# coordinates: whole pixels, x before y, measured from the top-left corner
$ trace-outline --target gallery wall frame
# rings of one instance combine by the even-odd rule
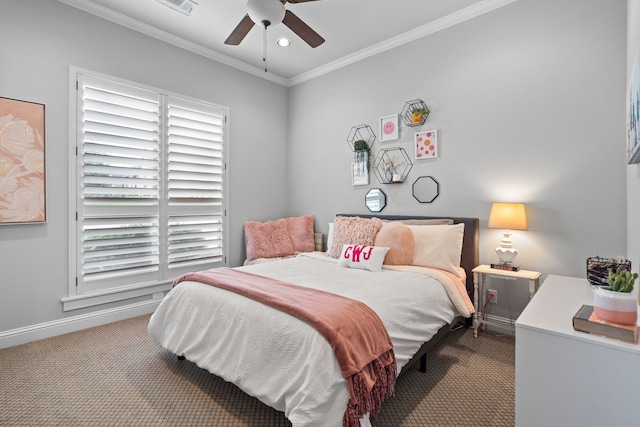
[[[46,222],[46,184],[45,161],[45,105],[38,103],[3,97],[0,97],[0,177],[0,225],[17,224],[42,223]]]
[[[429,130],[415,133],[414,142],[414,153],[415,159],[419,160],[424,159],[432,159],[438,157],[437,130]]]
[[[379,118],[379,138],[381,142],[385,142],[399,139],[398,114],[393,114]]]
[[[352,175],[352,185],[355,186],[369,185],[369,177],[368,166],[366,161],[362,162],[357,162],[351,163]]]
[[[377,188],[370,188],[365,197],[365,204],[370,212],[380,212],[386,207],[387,201],[386,195],[381,189]]]
[[[412,188],[412,193],[414,198],[420,203],[432,203],[439,195],[439,183],[436,179],[431,176],[420,176],[414,181]]]

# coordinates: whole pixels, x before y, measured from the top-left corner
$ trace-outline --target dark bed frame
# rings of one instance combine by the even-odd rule
[[[471,301],[474,302],[474,283],[472,269],[479,265],[479,218],[436,216],[410,216],[388,215],[344,214],[338,214],[338,216],[356,216],[364,218],[379,218],[383,220],[409,220],[440,219],[452,219],[454,224],[465,223],[464,229],[463,244],[461,258],[461,267],[466,271],[466,289]],[[445,325],[436,333],[432,339],[424,343],[416,353],[402,369],[401,374],[407,371],[420,361],[420,372],[426,372],[426,360],[427,352],[441,339],[456,326],[463,322],[468,326],[472,325],[471,319],[460,318],[456,318],[449,324]],[[178,360],[185,360],[184,356],[178,355]]]
[[[364,218],[379,218],[383,220],[409,220],[440,219],[452,219],[454,224],[464,223],[464,230],[463,243],[460,266],[466,271],[466,291],[471,301],[474,302],[474,280],[472,270],[479,265],[479,218],[441,216],[416,216],[353,214],[338,214],[338,216],[356,216]],[[407,371],[420,361],[420,372],[426,372],[426,360],[427,352],[443,337],[454,327],[463,322],[466,326],[470,326],[472,319],[456,318],[452,323],[444,326],[437,332],[432,339],[424,343],[418,351],[402,369],[401,374]]]

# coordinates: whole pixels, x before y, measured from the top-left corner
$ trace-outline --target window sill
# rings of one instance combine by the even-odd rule
[[[172,281],[167,282],[160,282],[132,287],[118,288],[105,291],[62,298],[63,310],[65,312],[93,306],[101,305],[110,303],[159,293],[163,293],[171,289]]]

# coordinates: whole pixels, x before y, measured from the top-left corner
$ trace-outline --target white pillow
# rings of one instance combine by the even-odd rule
[[[415,249],[412,265],[436,268],[450,272],[458,277],[462,277],[460,270],[460,263],[464,231],[464,223],[452,225],[408,225],[414,235]]]
[[[329,223],[328,224],[327,244],[327,253],[330,251],[333,243],[334,225],[334,224],[335,223],[331,222]]]
[[[344,244],[338,260],[338,265],[344,267],[359,269],[363,269],[374,272],[380,272],[386,255],[389,250],[389,247],[381,247],[361,245]]]

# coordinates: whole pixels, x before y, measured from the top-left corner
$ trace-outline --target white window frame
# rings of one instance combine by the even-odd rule
[[[69,154],[69,180],[70,186],[69,209],[69,274],[68,297],[62,298],[63,310],[67,311],[134,298],[155,297],[171,288],[171,284],[176,277],[186,272],[228,265],[228,202],[227,191],[228,173],[227,169],[228,155],[227,145],[228,135],[227,124],[228,108],[179,94],[75,67],[70,67],[69,79],[70,101]],[[156,92],[163,106],[159,125],[160,131],[159,198],[160,202],[157,211],[159,226],[159,264],[156,268],[158,274],[152,274],[137,283],[125,283],[116,274],[108,287],[83,286],[82,273],[82,247],[80,227],[83,199],[83,172],[77,156],[82,157],[83,147],[82,126],[78,123],[80,115],[78,98],[77,81],[82,78],[106,80],[115,84],[129,86],[133,90]],[[221,233],[222,245],[220,259],[215,262],[187,262],[175,263],[178,267],[169,267],[169,216],[182,208],[178,204],[167,202],[169,196],[168,171],[168,149],[164,149],[168,144],[170,122],[167,118],[168,105],[172,99],[184,106],[204,106],[220,111],[222,115],[221,132],[222,157],[220,166],[222,182],[220,190],[222,199],[221,212]],[[196,216],[207,211],[206,206],[192,206]]]

